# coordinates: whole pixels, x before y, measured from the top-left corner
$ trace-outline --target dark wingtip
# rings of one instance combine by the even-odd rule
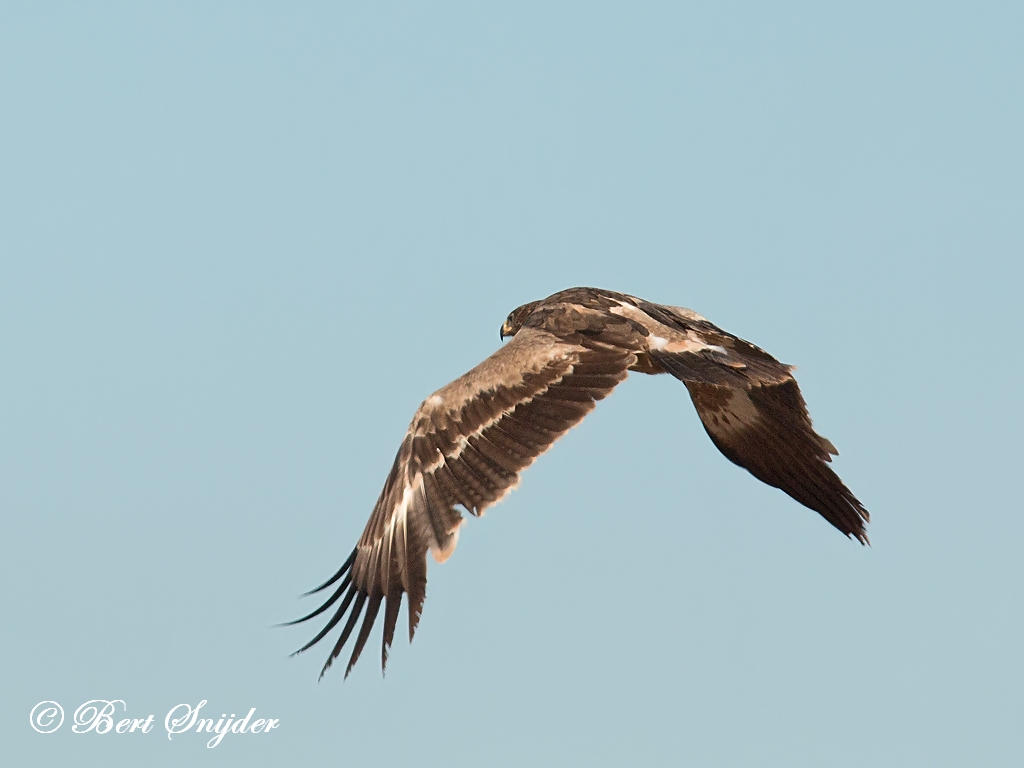
[[[314,589],[302,594],[300,597],[306,597],[317,593],[325,589],[339,580],[352,566],[355,560],[359,548],[355,548],[348,558],[334,575],[322,584]]]
[[[351,582],[351,573],[344,578],[336,591],[326,602],[316,609],[302,618],[274,625],[276,627],[282,627],[295,625],[304,622],[321,614],[337,601],[341,596],[343,591],[348,587]]]
[[[330,667],[332,663],[333,659],[328,659],[319,674],[317,681],[318,683],[321,682],[324,676]]]
[[[857,516],[855,525],[852,531],[846,532],[848,537],[855,539],[864,546],[870,546],[870,541],[866,529],[866,524],[870,522],[870,513],[862,506],[858,500],[850,494],[850,500],[855,512]]]
[[[345,677],[346,679],[358,660],[364,648],[384,597],[382,594],[376,594],[368,597],[366,609],[361,627],[355,641],[354,646],[346,670]]]
[[[346,612],[353,599],[358,591],[353,583],[349,588],[336,613],[327,624],[312,640],[291,655],[296,655],[307,650],[324,638],[339,622]],[[328,604],[332,603],[336,599],[332,597]]]

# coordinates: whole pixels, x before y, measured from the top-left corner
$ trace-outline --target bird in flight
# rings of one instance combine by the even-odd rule
[[[758,347],[724,331],[691,310],[648,302],[625,294],[590,288],[572,288],[516,308],[505,320],[499,336],[513,339],[477,366],[427,398],[415,413],[358,545],[337,572],[309,595],[334,587],[331,597],[312,613],[289,624],[304,622],[333,609],[329,622],[298,654],[321,641],[345,618],[346,622],[321,672],[321,678],[340,653],[363,615],[346,671],[346,678],[361,654],[383,603],[384,613],[381,663],[384,670],[397,623],[403,594],[407,594],[409,639],[413,638],[425,601],[427,550],[441,563],[453,553],[463,519],[458,507],[477,517],[516,487],[521,472],[582,418],[632,371],[672,375],[685,385],[711,441],[729,460],[818,513],[842,533],[866,544],[868,512],[828,465],[836,447],[815,432],[791,369]]]

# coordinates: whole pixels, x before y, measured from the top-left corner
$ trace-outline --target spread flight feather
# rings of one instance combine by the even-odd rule
[[[381,664],[385,668],[404,593],[407,597],[409,640],[413,638],[425,598],[427,550],[441,563],[454,552],[462,519],[459,507],[476,517],[517,486],[521,472],[584,416],[633,370],[649,374],[668,373],[684,383],[711,440],[728,459],[818,513],[844,534],[867,544],[865,525],[870,515],[827,464],[837,452],[832,443],[815,432],[791,369],[754,345],[724,331],[689,309],[655,304],[628,295],[589,288],[573,288],[515,309],[502,327],[502,335],[514,338],[484,361],[425,400],[415,414],[369,520],[354,551],[333,577],[309,594],[337,586],[325,604],[290,625],[311,619],[337,606],[326,626],[296,654],[321,641],[347,616],[346,622],[320,674],[327,672],[363,617],[345,672],[346,677],[361,654],[382,603],[385,607]]]

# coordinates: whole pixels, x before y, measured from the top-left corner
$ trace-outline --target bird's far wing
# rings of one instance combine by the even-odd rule
[[[797,383],[791,378],[780,384],[757,385],[747,388],[685,382],[702,423],[715,445],[732,462],[746,469],[758,479],[782,490],[797,501],[820,514],[841,532],[866,544],[868,539],[865,529],[870,514],[830,467],[831,455],[838,453],[830,441],[815,432]]]
[[[383,601],[385,608],[382,656],[383,670],[396,627],[402,594],[407,592],[410,642],[421,614],[426,585],[426,553],[429,548],[440,563],[455,549],[461,517],[457,504],[477,516],[516,486],[520,473],[581,419],[623,379],[636,358],[633,352],[586,337],[570,341],[536,328],[524,328],[492,356],[424,401],[412,421],[381,494],[357,546],[342,568],[314,593],[338,584],[328,601],[295,624],[310,619],[337,605],[329,622],[300,652],[322,640],[347,614],[347,620],[320,675],[327,671],[349,638],[365,606],[365,613],[346,671],[346,678],[362,651]]]
[[[761,348],[724,331],[690,310],[635,300],[648,319],[636,317],[652,332],[648,339],[651,360],[685,383],[701,420],[712,441],[727,458],[767,484],[779,488],[805,506],[817,512],[840,531],[867,544],[865,524],[870,514],[829,466],[831,455],[838,453],[830,441],[816,433],[790,366],[782,364]]]

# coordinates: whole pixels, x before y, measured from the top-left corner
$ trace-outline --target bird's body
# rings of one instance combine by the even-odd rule
[[[427,398],[416,413],[358,545],[341,569],[314,593],[338,584],[328,602],[298,622],[308,620],[339,604],[328,624],[303,650],[322,640],[347,614],[348,619],[324,667],[325,672],[350,637],[365,606],[365,613],[345,675],[359,658],[382,603],[385,607],[382,666],[386,663],[403,593],[408,595],[409,635],[412,640],[425,597],[427,549],[439,563],[454,552],[462,519],[458,506],[477,516],[517,485],[520,473],[633,371],[649,374],[668,373],[683,382],[712,441],[728,459],[817,512],[843,533],[866,543],[867,511],[828,466],[835,446],[814,431],[791,369],[759,348],[720,329],[689,309],[655,304],[628,295],[589,288],[573,288],[519,307],[508,316],[500,335],[514,338],[476,367]]]

